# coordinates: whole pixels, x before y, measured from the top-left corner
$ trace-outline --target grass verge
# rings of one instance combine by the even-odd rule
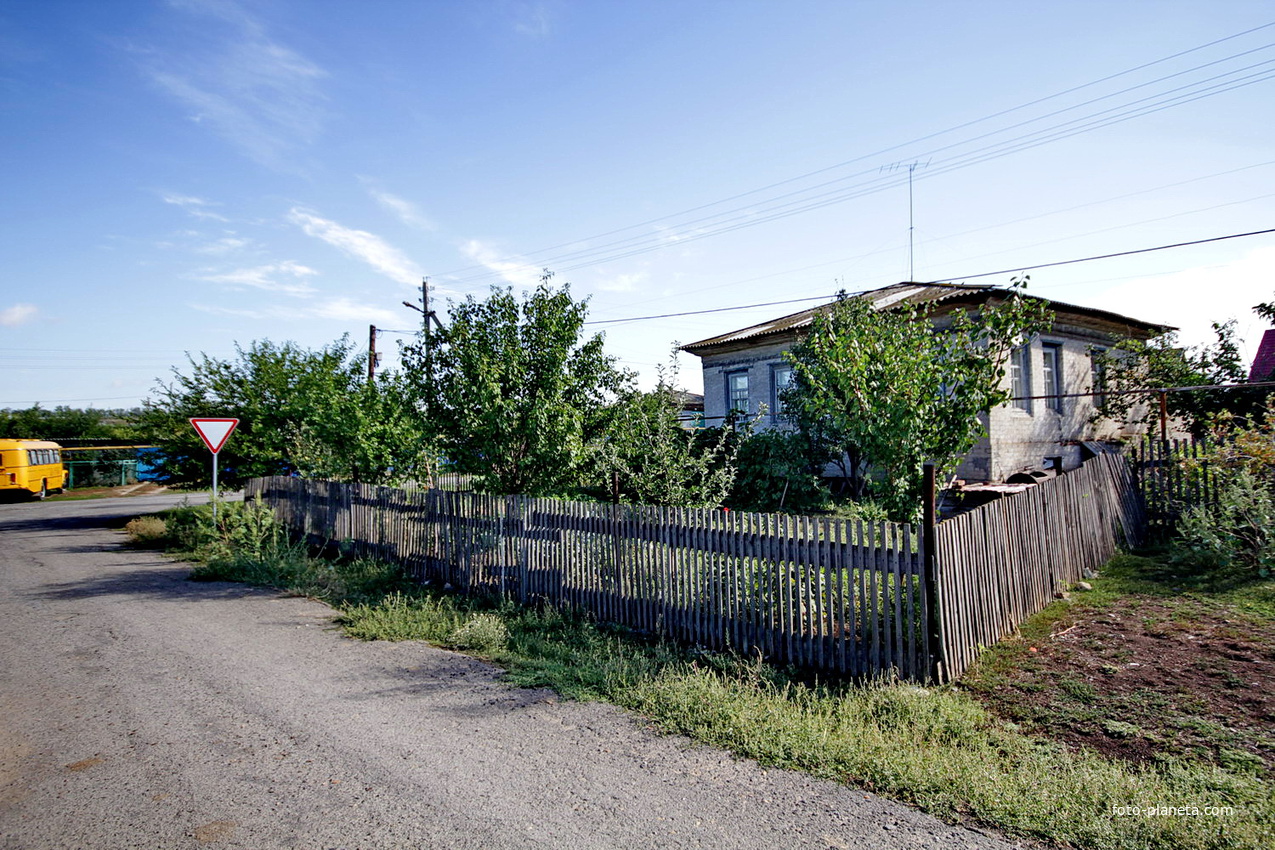
[[[290,544],[249,508],[223,513],[222,527],[214,530],[197,509],[186,508],[166,517],[170,547],[201,562],[192,578],[248,581],[320,598],[335,606],[346,634],[361,639],[421,640],[474,653],[504,666],[513,685],[550,687],[571,698],[605,700],[646,715],[660,727],[772,766],[802,770],[911,803],[951,822],[979,823],[1013,834],[1084,848],[1267,848],[1275,835],[1275,801],[1270,784],[1255,773],[1180,759],[1140,765],[1060,743],[999,718],[959,687],[925,688],[888,680],[861,685],[804,683],[791,672],[728,655],[692,651],[568,613],[457,597],[411,584],[394,567],[367,561],[321,561]]]

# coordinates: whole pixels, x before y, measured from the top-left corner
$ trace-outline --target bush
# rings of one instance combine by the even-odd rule
[[[1265,412],[1245,422],[1225,412],[1211,422],[1210,448],[1200,457],[1187,460],[1184,464],[1188,469],[1209,467],[1218,484],[1212,503],[1189,509],[1178,523],[1176,551],[1171,558],[1172,564],[1215,574],[1230,574],[1240,577],[1266,577],[1275,572],[1275,395],[1268,400]]]
[[[184,502],[182,505],[165,512],[164,518],[171,548],[187,552],[195,552],[216,539],[216,530],[213,525],[210,505],[192,506]]]
[[[1215,504],[1191,508],[1179,522],[1177,547],[1171,559],[1175,565],[1189,567],[1199,571],[1218,573],[1235,572],[1245,576],[1267,577],[1275,571],[1275,500],[1269,487],[1247,469],[1233,470],[1217,492]]]
[[[796,431],[768,430],[750,434],[740,445],[736,461],[737,471],[730,499],[731,506],[738,509],[768,512],[779,510],[799,513],[823,510],[829,501],[829,493],[822,487],[820,474],[827,458],[813,456],[808,439]]]
[[[479,613],[457,627],[450,636],[448,643],[455,649],[472,651],[487,655],[491,655],[505,650],[509,637],[509,631],[503,620],[494,613]]]
[[[142,516],[129,521],[125,527],[126,533],[131,537],[133,542],[139,546],[154,547],[166,545],[168,538],[167,524],[164,519],[154,516]]]
[[[886,508],[878,502],[867,500],[838,502],[832,509],[832,514],[837,518],[849,521],[876,522],[886,522],[891,520]]]

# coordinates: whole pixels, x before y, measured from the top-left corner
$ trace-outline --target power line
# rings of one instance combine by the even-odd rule
[[[837,296],[816,296],[768,302],[730,307],[672,313],[649,316],[615,319],[587,321],[582,324],[590,325],[607,324],[654,319],[667,318],[723,312],[797,303],[801,302],[830,299]]]
[[[1255,169],[1275,165],[1275,159],[1194,177],[1067,207],[1048,211],[966,230],[933,239],[930,242],[940,242],[1015,224],[1042,219],[1115,201],[1122,200]],[[778,271],[692,290],[682,291],[672,295],[632,301],[616,306],[622,308],[654,303],[693,294],[760,281],[795,273],[862,260],[884,253],[887,249],[879,247],[870,251],[853,256]],[[1188,211],[1170,216],[1125,224],[1023,246],[1018,249],[1041,246],[1163,220],[1180,215],[1193,214],[1219,208],[1215,206]],[[997,251],[984,254],[978,257],[998,256],[1009,251]],[[1271,196],[1265,195],[1235,203],[1244,203]]]
[[[942,284],[1040,269],[1102,260],[1248,237],[1275,233],[1275,228],[1226,235],[1164,245],[1060,261],[1015,267],[996,271],[931,280],[926,283]],[[647,316],[588,321],[584,323],[588,325],[609,324],[744,310],[758,307],[784,305],[817,300],[828,300],[838,297],[834,294],[775,301],[771,302]]]
[[[1275,228],[1246,232],[1170,244],[1061,261],[1031,265],[989,272],[938,279],[932,282],[942,283],[960,280],[967,280],[1031,270],[1054,267],[1141,254],[1170,249],[1275,233]]]
[[[698,212],[822,174],[946,135],[1108,82],[1275,26],[1275,22],[1270,22],[1141,64],[1089,82],[938,131],[818,169],[693,207],[608,231],[542,248],[529,253],[534,256],[582,242],[606,237]],[[442,273],[448,275],[457,274],[485,268],[481,265],[471,265]],[[1270,46],[1230,55],[1208,65],[1245,55]],[[1147,85],[1188,72],[1180,72],[1150,81]],[[524,262],[522,257],[505,257],[501,261]]]
[[[697,241],[820,209],[876,193],[902,185],[903,180],[872,179],[849,187],[770,207],[760,216],[754,210],[734,210],[687,224],[696,224],[736,212],[741,214],[695,233],[671,240],[663,234],[631,238],[628,246],[611,243],[616,249],[615,253],[589,256],[589,251],[576,252],[577,264],[561,266],[559,262],[572,260],[572,255],[542,261],[558,266],[560,271],[568,272],[663,249],[669,245]],[[929,179],[1086,132],[1241,87],[1275,78],[1275,70],[1258,79],[1190,97],[1182,96],[1169,103],[1149,107],[1059,132],[1058,127],[1050,128],[973,151],[938,167],[923,179]],[[1053,135],[1031,139],[1050,131]]]
[[[1275,73],[1264,70],[1244,76],[1237,75],[1273,64],[1275,60],[1268,60],[1172,88],[959,154],[926,174],[925,179],[1090,131],[1274,78]],[[902,179],[882,178],[874,168],[776,196],[749,207],[734,208],[677,224],[683,234],[674,243],[698,240],[836,204],[902,184]],[[663,248],[670,244],[667,235],[645,233],[537,260],[533,263],[556,265],[565,272]],[[931,156],[1081,108],[1275,46],[1267,44],[1127,88],[989,132],[927,151],[917,156]],[[668,220],[764,190],[756,190],[644,223]],[[812,195],[816,190],[871,174],[871,179]],[[494,273],[489,271],[460,280],[469,282],[490,278]],[[608,232],[617,234],[643,225],[636,225]],[[805,175],[772,185],[777,186],[810,176]],[[534,262],[523,258],[507,258],[512,262]],[[867,157],[861,157],[828,169],[840,167]],[[541,249],[530,256],[541,255],[552,249]],[[588,240],[575,240],[558,248]],[[959,126],[963,127],[979,123],[982,119]],[[1268,24],[1240,35],[1274,25]],[[1028,106],[1053,97],[1035,100]],[[485,267],[471,266],[459,271]],[[1018,107],[998,114],[1017,111]],[[702,232],[693,232],[698,224]]]

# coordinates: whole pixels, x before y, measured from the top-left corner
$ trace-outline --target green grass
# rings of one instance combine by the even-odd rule
[[[954,687],[926,688],[886,680],[860,685],[803,683],[790,671],[728,655],[692,651],[601,624],[578,614],[445,595],[408,583],[396,569],[370,561],[319,561],[258,529],[245,532],[253,517],[202,538],[197,516],[175,519],[172,545],[203,558],[194,577],[266,584],[333,603],[346,634],[361,639],[420,640],[473,652],[503,666],[512,685],[552,688],[569,698],[608,701],[645,715],[661,728],[775,767],[799,770],[906,801],[949,821],[984,824],[1011,833],[1084,848],[1267,848],[1275,835],[1275,803],[1271,787],[1247,771],[1178,762],[1142,767],[1067,748],[991,715],[973,697]],[[1227,816],[1132,817],[1113,815],[1113,806],[1230,806]],[[1021,655],[993,657],[994,664],[1030,663],[1031,630],[1045,636],[1063,613],[1047,612],[1025,632]],[[1096,603],[1141,579],[1117,571],[1090,595]],[[1079,681],[1073,686],[1076,710],[1084,710],[1093,688]],[[244,545],[226,543],[238,533]]]

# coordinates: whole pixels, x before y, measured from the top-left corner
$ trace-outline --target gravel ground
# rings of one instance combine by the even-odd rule
[[[180,497],[165,496],[0,506],[0,848],[377,848],[674,847],[745,848],[1004,848],[1018,845],[979,832],[949,827],[894,802],[793,772],[764,769],[721,751],[655,733],[633,716],[609,705],[562,702],[551,692],[508,688],[489,664],[417,643],[364,643],[343,638],[332,626],[330,609],[319,603],[230,584],[186,582],[188,566],[123,545],[122,519],[175,504]]]

